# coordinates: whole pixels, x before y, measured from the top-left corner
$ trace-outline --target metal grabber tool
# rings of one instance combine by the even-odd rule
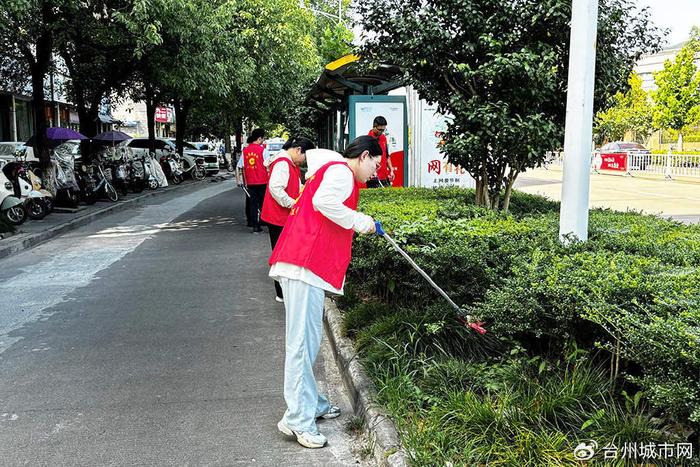
[[[382,237],[389,242],[392,247],[403,256],[410,265],[458,312],[458,319],[466,326],[483,335],[487,332],[482,326],[482,322],[473,320],[471,316],[465,315],[463,311],[446,293],[442,288],[438,286],[426,272],[416,264],[414,260],[401,248],[397,244],[382,228],[381,222],[375,221],[376,234]]]

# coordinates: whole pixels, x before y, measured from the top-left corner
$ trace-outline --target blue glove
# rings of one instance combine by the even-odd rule
[[[382,225],[380,221],[375,221],[375,229],[376,229],[375,233],[380,236],[384,236],[385,235],[385,231],[383,230]]]

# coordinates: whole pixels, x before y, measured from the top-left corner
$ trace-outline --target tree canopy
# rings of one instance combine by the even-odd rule
[[[627,92],[617,92],[612,99],[612,106],[596,115],[595,128],[596,138],[598,142],[622,140],[627,132],[633,132],[635,140],[643,144],[653,131],[653,108],[649,94],[642,87],[642,79],[633,71],[628,80],[629,88]]]
[[[700,123],[700,73],[694,62],[696,54],[700,53],[700,36],[695,32],[673,61],[667,61],[664,65],[664,69],[654,74],[658,89],[652,93],[654,104],[653,121],[657,128],[667,128],[680,132],[692,125]],[[682,141],[682,137],[679,132],[679,140]]]
[[[562,147],[565,108],[571,10],[571,0],[377,0],[358,7],[365,36],[361,53],[371,61],[397,64],[404,70],[402,80],[416,89],[422,98],[438,105],[439,111],[450,117],[443,148],[450,162],[463,166],[477,181],[477,202],[491,207],[507,209],[512,185],[519,173],[543,162],[546,152]],[[662,34],[651,24],[647,10],[638,11],[631,0],[602,0],[599,17],[595,106],[602,108],[616,92],[624,90],[633,65],[642,54],[657,50]]]

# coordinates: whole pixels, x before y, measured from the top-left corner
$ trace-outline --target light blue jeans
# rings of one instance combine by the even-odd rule
[[[313,366],[320,348],[323,330],[324,291],[301,281],[281,278],[280,283],[282,288],[286,313],[286,345],[284,387],[284,396],[287,406],[283,419],[286,425],[295,431],[318,433],[316,417],[327,412],[331,408],[328,399],[324,396],[319,394],[313,372]]]

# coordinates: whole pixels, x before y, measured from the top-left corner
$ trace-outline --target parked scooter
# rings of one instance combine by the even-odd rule
[[[50,202],[43,200],[46,198],[51,198],[50,194],[43,193],[35,189],[30,182],[26,179],[26,170],[22,163],[15,161],[4,165],[2,168],[3,173],[13,186],[14,196],[20,198],[23,202],[27,214],[31,219],[40,220],[44,218],[49,212]]]
[[[19,225],[26,221],[27,215],[22,200],[15,196],[14,195],[14,189],[13,185],[5,175],[3,171],[0,170],[0,214],[8,223],[15,225]]]
[[[167,172],[172,182],[177,185],[183,181],[184,177],[184,172],[181,165],[180,159],[176,153],[171,153],[161,158],[161,163],[168,168]]]

